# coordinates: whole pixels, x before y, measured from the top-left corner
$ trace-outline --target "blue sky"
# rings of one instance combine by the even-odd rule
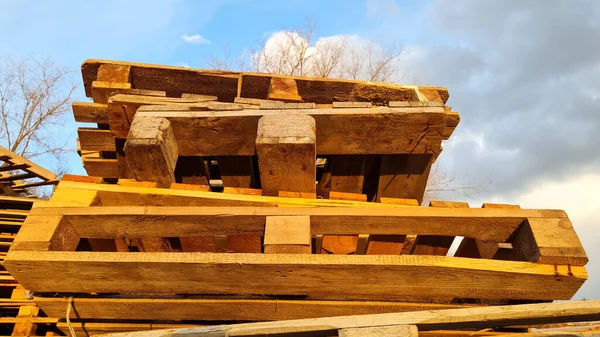
[[[456,173],[458,185],[487,185],[482,194],[466,199],[475,208],[483,202],[505,202],[532,208],[558,208],[566,210],[579,234],[591,260],[587,267],[591,277],[577,297],[600,298],[600,232],[597,225],[600,221],[600,138],[600,39],[600,0],[464,0],[396,1],[392,0],[244,1],[20,1],[0,0],[0,56],[48,58],[61,66],[75,71],[74,79],[80,80],[79,66],[85,59],[93,58],[203,67],[208,56],[221,54],[227,45],[234,55],[269,38],[274,32],[300,26],[309,15],[318,23],[315,38],[343,35],[356,35],[374,42],[403,42],[411,50],[401,67],[415,76],[420,84],[447,86],[450,93],[449,105],[461,114],[461,122],[450,141],[446,142],[439,162],[443,170]],[[76,128],[72,116],[68,116],[64,127],[55,130],[57,137],[70,137],[75,148]],[[84,173],[77,155],[73,153],[68,158],[73,173]],[[200,35],[211,43],[185,43],[183,36]],[[446,199],[461,200],[463,195],[442,195]],[[86,100],[81,89],[76,100]]]

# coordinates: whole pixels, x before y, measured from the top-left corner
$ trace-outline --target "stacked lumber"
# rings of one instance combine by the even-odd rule
[[[0,312],[2,316],[0,320],[0,336],[47,336],[58,335],[59,331],[55,325],[59,320],[55,318],[43,317],[38,306],[34,302],[31,295],[2,267],[0,271]],[[43,205],[47,201],[30,197],[0,196],[0,261],[4,262],[5,256],[28,214],[34,205]]]
[[[48,185],[54,185],[59,181],[55,174],[16,154],[1,146],[0,147],[0,195],[9,195],[16,196],[21,193],[25,192],[29,188]]]
[[[261,321],[468,307],[503,303],[540,302],[571,299],[587,278],[585,267],[588,259],[565,212],[557,210],[531,210],[509,207],[465,208],[446,202],[434,202],[429,206],[412,206],[404,200],[392,198],[383,203],[348,200],[357,198],[323,199],[261,196],[241,190],[219,193],[175,183],[169,188],[147,187],[147,183],[126,181],[116,184],[62,180],[48,203],[31,211],[6,258],[5,266],[24,287],[35,292],[34,302],[50,317],[63,317],[70,301],[74,307],[70,318],[80,327],[104,320],[98,331],[124,331],[148,329],[166,324],[206,324],[222,321]],[[415,253],[416,248],[404,249],[406,245],[420,242],[419,237],[464,237],[487,247],[497,245],[496,259],[476,257],[466,258],[458,251],[455,256],[440,256],[437,251]],[[344,242],[345,249],[353,242],[352,251],[333,254],[323,249],[329,238],[352,238]]]
[[[34,292],[33,302],[49,317],[68,317],[57,322],[57,329],[87,334],[175,328],[243,321],[247,322],[313,319],[322,327],[312,330],[271,330],[265,333],[314,332],[320,334],[367,335],[366,326],[340,325],[334,316],[386,314],[399,320],[404,334],[415,333],[414,324],[425,334],[465,336],[475,326],[438,326],[414,319],[420,313],[407,313],[411,319],[402,320],[404,312],[435,310],[490,310],[501,304],[536,303],[571,299],[588,277],[585,268],[588,258],[565,211],[521,209],[518,205],[485,204],[477,209],[464,202],[434,201],[421,207],[430,169],[459,122],[459,115],[446,105],[449,95],[445,88],[190,69],[111,61],[88,60],[81,66],[85,89],[92,102],[74,102],[73,110],[76,121],[96,125],[79,129],[79,151],[89,176],[64,176],[49,201],[30,210],[6,257],[4,266],[24,288]],[[218,327],[207,329],[221,335],[236,335],[240,330]],[[250,335],[262,333],[250,326]],[[483,334],[501,334],[496,329]]]
[[[81,102],[72,103],[76,122],[96,123],[97,128],[79,128],[79,148],[88,175],[101,177],[113,183],[120,179],[154,182],[160,187],[169,187],[172,182],[207,186],[211,191],[221,191],[223,187],[261,189],[265,195],[277,196],[279,192],[296,192],[328,198],[330,192],[366,194],[369,201],[392,197],[421,200],[431,166],[441,151],[441,142],[449,138],[459,121],[459,115],[444,104],[448,98],[448,91],[442,87],[411,86],[343,80],[321,79],[265,74],[215,71],[111,61],[87,60],[81,67],[87,96],[93,98],[93,103]]]

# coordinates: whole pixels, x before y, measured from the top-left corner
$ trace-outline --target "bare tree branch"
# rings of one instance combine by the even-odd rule
[[[69,72],[48,61],[41,61],[33,59],[26,59],[16,60],[9,58],[0,58],[0,136],[0,144],[6,147],[11,151],[27,158],[45,156],[49,155],[60,164],[62,155],[67,149],[67,140],[60,144],[50,133],[50,128],[61,124],[66,112],[70,110],[70,104],[77,85],[71,81]]]

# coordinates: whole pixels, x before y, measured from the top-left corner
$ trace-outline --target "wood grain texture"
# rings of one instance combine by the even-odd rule
[[[124,65],[130,67],[130,81],[135,84],[135,88],[142,89],[163,90],[167,92],[168,96],[180,97],[182,93],[191,93],[215,95],[223,102],[232,102],[237,97],[261,99],[266,99],[273,75],[257,73],[244,73],[225,71],[193,69],[177,67],[126,62],[97,60],[86,60],[82,65],[82,72],[86,96],[91,97],[91,85],[98,77],[98,68],[104,64]],[[378,105],[385,105],[389,101],[410,100],[415,93],[415,86],[377,83],[370,83],[362,81],[343,80],[320,78],[322,79],[277,75],[277,78],[290,78],[296,81],[298,93],[304,102],[325,103],[331,103],[335,101],[370,101]],[[443,102],[447,101],[449,95],[446,88],[419,86],[418,88],[422,93],[436,92]],[[243,74],[243,81],[238,80]]]
[[[98,238],[131,237],[136,238],[149,236],[162,237],[191,236],[213,234],[263,235],[266,216],[311,216],[312,234],[350,235],[355,233],[366,234],[402,234],[460,236],[476,238],[486,241],[505,242],[525,218],[546,218],[553,217],[566,219],[564,212],[545,210],[454,209],[419,207],[395,208],[381,208],[374,212],[372,208],[340,207],[195,207],[114,206],[116,207],[37,207],[31,211],[30,215],[63,216],[81,237]]]
[[[263,193],[264,195],[277,196],[279,191],[316,193],[316,155],[315,120],[309,115],[300,115],[277,114],[261,117],[258,123],[256,142],[256,149]]]
[[[109,123],[108,114],[108,106],[105,104],[85,102],[73,102],[72,105],[73,115],[76,122],[91,123],[98,123],[107,124]]]
[[[127,156],[127,161],[132,172],[136,180],[141,181],[148,181],[157,183],[159,187],[169,187],[171,183],[175,183],[175,177],[174,173],[179,154],[179,150],[169,121],[163,118],[136,118],[133,123],[125,147],[125,152]]]
[[[199,111],[153,111],[147,107],[141,107],[136,116],[147,116],[164,117],[171,121],[182,155],[199,156],[213,156],[254,155],[258,121],[261,117],[275,115],[281,112],[298,116],[309,115],[315,119],[316,127],[317,153],[324,155],[364,154],[377,153],[386,154],[431,153],[438,150],[440,142],[444,139],[439,132],[445,128],[446,111],[439,107],[379,109],[364,108],[360,109],[308,109],[286,110],[255,110],[239,112]],[[216,137],[220,142],[213,142]]]
[[[189,253],[150,253],[26,251],[10,250],[3,264],[14,278],[27,289],[37,292],[85,292],[135,294],[169,293],[192,294],[240,294],[303,295],[318,298],[335,298],[403,300],[424,300],[431,297],[458,298],[551,300],[571,298],[587,278],[586,268],[577,266],[568,267],[529,263],[433,256],[330,255],[312,254],[233,254]],[[364,275],[377,275],[377,283],[372,280]],[[335,287],[324,287],[323,284],[335,284]],[[68,288],[64,282],[65,278],[69,280]]]
[[[416,325],[387,325],[389,326],[373,327],[350,328],[342,329],[338,330],[339,337],[389,337],[393,336],[398,337],[418,337],[419,333]]]
[[[88,157],[84,157],[82,160],[83,165],[88,175],[106,178],[112,178],[114,179],[119,178],[119,168],[117,159],[92,158]]]
[[[166,320],[172,320],[174,316],[181,320],[221,320],[260,321],[324,317],[335,316],[430,310],[469,307],[464,305],[377,301],[348,301],[261,299],[183,299],[131,298],[103,298],[75,298],[73,303],[76,310],[71,312],[71,318],[91,319]],[[64,317],[68,298],[39,297],[35,296],[35,302],[49,317]]]
[[[513,249],[515,254],[524,260],[528,261],[551,264],[566,264],[582,266],[587,264],[588,258],[575,231],[569,219],[562,218],[558,219],[547,218],[545,219],[528,219],[523,224],[513,241]]]
[[[265,232],[264,237],[264,252],[268,254],[311,254],[312,250],[311,245],[311,241],[310,216],[274,216],[266,218]]]
[[[404,208],[404,206],[392,205],[386,205],[378,203],[343,200],[316,199],[315,194],[310,194],[310,198],[305,198],[299,193],[286,192],[285,198],[277,197],[207,192],[188,190],[177,190],[157,188],[131,187],[120,186],[112,184],[94,184],[65,181],[61,181],[56,189],[69,188],[85,193],[91,191],[97,192],[102,205],[111,206],[131,205],[136,206],[279,206],[284,205],[300,207],[314,206],[338,207],[398,208]],[[79,193],[74,191],[75,196]]]

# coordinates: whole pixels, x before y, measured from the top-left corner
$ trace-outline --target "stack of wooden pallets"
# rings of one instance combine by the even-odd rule
[[[58,335],[59,331],[56,326],[58,319],[46,317],[40,312],[39,308],[33,300],[31,295],[2,267],[0,271],[0,315],[0,336],[47,336]],[[0,195],[0,258],[3,262],[9,248],[34,204],[42,205],[47,202],[36,198]],[[11,159],[15,157],[11,153]]]
[[[58,181],[57,176],[52,172],[45,169],[5,148],[0,145],[0,195],[10,195],[15,196],[26,191],[29,188],[50,185],[55,185]]]
[[[33,208],[7,255],[4,267],[27,289],[35,292],[34,302],[50,317],[64,317],[69,305],[73,329],[88,333],[140,330],[235,321],[261,321],[468,307],[571,299],[586,279],[587,257],[566,213],[559,210],[527,210],[515,205],[484,204],[480,209],[461,202],[434,201],[421,207],[430,168],[459,121],[459,116],[444,104],[449,97],[445,88],[408,86],[189,69],[106,61],[86,61],[82,67],[86,92],[95,102],[73,104],[76,121],[98,124],[96,128],[79,128],[80,152],[89,177],[68,176],[59,183],[49,203]],[[57,325],[66,332],[65,321]]]

